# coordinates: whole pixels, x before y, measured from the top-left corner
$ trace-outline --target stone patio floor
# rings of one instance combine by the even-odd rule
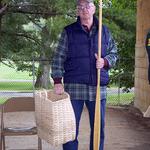
[[[129,109],[117,107],[117,108],[112,107],[114,108],[109,107],[108,109],[107,107],[106,118],[106,127],[105,132],[106,130],[105,143],[105,150],[150,150],[150,126],[148,126],[145,122],[149,121],[149,119],[144,119],[139,115],[134,115],[138,113],[137,112],[133,112]],[[27,136],[25,137],[7,137],[6,139],[6,143],[7,147],[6,150],[24,150],[28,149],[32,150],[37,148],[37,136]],[[20,113],[10,113],[5,116],[5,121],[7,126],[16,126],[16,124],[19,124],[19,126],[25,126],[23,125],[29,126],[35,124],[34,119],[34,114],[32,113],[22,113],[18,112]],[[82,116],[80,130],[79,139],[80,143],[79,144],[79,150],[90,150],[88,149],[89,143],[89,132],[88,113],[85,107]],[[44,141],[43,142],[43,150],[62,150],[62,148],[60,147],[53,147]]]

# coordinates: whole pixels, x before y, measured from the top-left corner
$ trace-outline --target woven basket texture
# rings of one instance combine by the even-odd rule
[[[53,92],[53,90],[39,90],[41,91],[36,91],[35,96],[35,112],[37,128],[38,132],[38,136],[42,139],[43,139],[52,145],[56,146],[62,144],[67,143],[65,142],[71,141],[75,139],[76,130],[76,126],[74,112],[71,104],[70,97],[66,92],[61,95],[58,95]]]

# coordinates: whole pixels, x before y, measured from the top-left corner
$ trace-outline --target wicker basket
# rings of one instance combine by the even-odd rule
[[[71,141],[75,139],[76,130],[76,126],[74,112],[70,101],[70,97],[65,91],[65,93],[61,95],[57,95],[51,90],[43,90],[41,91],[36,91],[35,96],[35,112],[37,127],[38,132],[38,136],[42,139],[55,146],[66,143],[66,142]]]

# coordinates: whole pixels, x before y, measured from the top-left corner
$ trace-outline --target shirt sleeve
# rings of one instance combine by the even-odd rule
[[[105,58],[108,62],[108,64],[109,68],[110,68],[114,67],[118,58],[117,50],[118,52],[117,47],[117,46],[113,38],[112,37],[111,33],[109,31],[109,38],[108,42],[109,40],[107,50],[107,56],[106,54]]]
[[[54,80],[55,82],[55,79],[61,79],[63,77],[64,71],[64,63],[66,59],[66,55],[68,54],[66,54],[68,47],[67,38],[67,34],[65,30],[62,31],[64,32],[62,32],[58,42],[58,46],[57,47],[52,61],[51,68],[51,76]]]

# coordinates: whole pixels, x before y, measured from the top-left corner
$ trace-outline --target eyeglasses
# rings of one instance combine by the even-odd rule
[[[78,4],[77,9],[81,11],[85,9],[86,9],[86,10],[91,8],[91,5],[87,4],[88,5],[79,5]]]

